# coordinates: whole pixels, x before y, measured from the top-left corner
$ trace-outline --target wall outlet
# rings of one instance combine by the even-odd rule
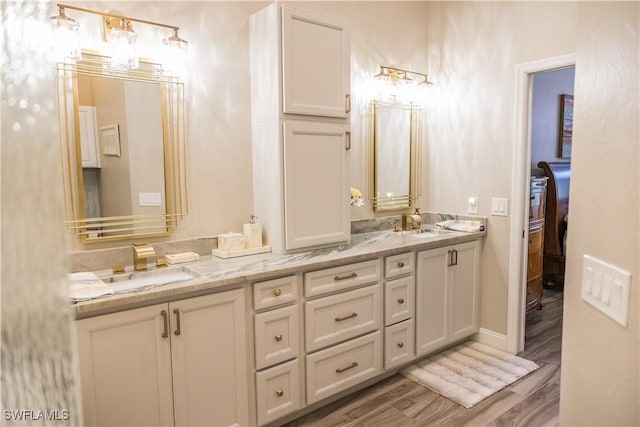
[[[623,326],[627,327],[629,298],[629,293],[631,278],[630,273],[612,265],[588,255],[584,255],[581,298]]]
[[[469,196],[468,199],[468,213],[477,214],[478,212],[478,197],[476,196]]]
[[[139,195],[139,205],[142,206],[161,206],[161,194],[159,193],[146,193],[140,192]]]
[[[491,198],[491,215],[502,216],[508,216],[508,199],[504,198]]]

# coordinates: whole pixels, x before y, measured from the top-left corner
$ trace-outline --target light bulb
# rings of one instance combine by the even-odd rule
[[[77,22],[73,19],[66,16],[64,12],[64,8],[60,8],[57,16],[51,17],[51,22],[54,34],[54,52],[56,61],[61,62],[74,62],[80,59],[79,27]]]
[[[167,75],[179,77],[184,76],[187,67],[188,47],[188,42],[182,39],[178,35],[177,30],[174,30],[174,34],[170,37],[164,39],[163,41],[164,47],[163,70]]]
[[[128,27],[125,21],[121,19],[121,26],[109,28],[109,38],[111,46],[111,64],[113,68],[128,69],[135,69],[139,67],[139,61],[136,46],[136,33]]]

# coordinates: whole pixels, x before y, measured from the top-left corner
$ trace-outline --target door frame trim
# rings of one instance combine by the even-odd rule
[[[525,238],[526,224],[528,220],[528,212],[527,203],[529,195],[529,188],[528,181],[531,171],[531,128],[532,90],[533,73],[576,67],[576,52],[524,63],[517,64],[515,70],[515,103],[514,134],[511,198],[514,202],[511,214],[510,237],[509,247],[513,249],[509,260],[508,281],[507,316],[507,351],[515,355],[524,350],[525,327],[525,311],[526,291],[522,285],[526,280],[526,266],[527,242]]]

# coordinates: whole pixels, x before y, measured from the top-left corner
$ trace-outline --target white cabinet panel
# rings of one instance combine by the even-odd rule
[[[259,425],[265,424],[297,410],[302,408],[301,378],[300,375],[300,363],[298,358],[294,360],[260,372],[256,373],[257,411]]]
[[[307,394],[307,403],[310,404],[357,384],[382,372],[381,343],[381,332],[376,332],[306,356],[307,364],[306,374]]]
[[[344,124],[287,122],[284,125],[284,167],[285,241],[287,250],[340,242],[348,240],[350,236],[349,207],[349,176],[347,142],[348,127]]]
[[[384,306],[385,314],[385,325],[390,325],[413,317],[415,300],[414,293],[414,275],[386,282],[385,285],[385,302]]]
[[[448,344],[465,338],[477,332],[479,328],[479,267],[480,245],[479,240],[467,243],[419,252],[417,256],[416,295],[416,352],[418,356],[430,353]]]
[[[82,167],[93,168],[100,168],[100,157],[97,116],[96,111],[96,107],[92,106],[78,106],[81,151]]]
[[[298,284],[297,276],[294,275],[281,278],[260,282],[253,283],[254,307],[255,311],[276,306],[287,303],[293,302],[297,300],[298,290],[297,284]]]
[[[175,415],[176,425],[213,425],[222,426],[238,424],[243,425],[248,424],[248,377],[244,289],[234,290],[170,303],[172,318],[171,340]]]
[[[415,255],[413,252],[401,254],[385,257],[385,278],[389,279],[390,278],[400,277],[400,276],[413,273],[414,269],[414,263]]]
[[[389,369],[409,362],[415,358],[414,333],[414,321],[412,319],[392,325],[385,328],[385,349],[384,353],[385,361],[385,369]]]
[[[282,10],[282,20],[283,30],[282,34],[283,112],[289,114],[302,114],[333,117],[347,117],[349,105],[350,79],[350,31],[348,22],[337,18],[324,16],[315,12],[284,6]]]
[[[381,265],[378,259],[361,262],[309,272],[304,274],[304,288],[305,296],[309,297],[326,294],[335,291],[347,290],[354,287],[369,283],[374,283],[379,281],[381,277]]]
[[[84,419],[84,424],[89,426],[104,425],[173,426],[173,407],[170,342],[168,338],[163,338],[164,328],[162,312],[168,317],[167,304],[161,304],[77,321],[80,373]]]
[[[278,309],[255,315],[255,326],[254,330],[255,336],[256,369],[261,369],[297,357],[299,352],[299,329],[298,306],[295,305]]]
[[[381,328],[381,289],[379,284],[360,289],[305,302],[306,351],[311,351]]]

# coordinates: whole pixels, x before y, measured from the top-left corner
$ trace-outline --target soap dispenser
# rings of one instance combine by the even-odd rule
[[[263,246],[262,241],[262,225],[256,222],[257,216],[251,215],[249,224],[243,224],[244,243],[245,249],[260,248]]]

